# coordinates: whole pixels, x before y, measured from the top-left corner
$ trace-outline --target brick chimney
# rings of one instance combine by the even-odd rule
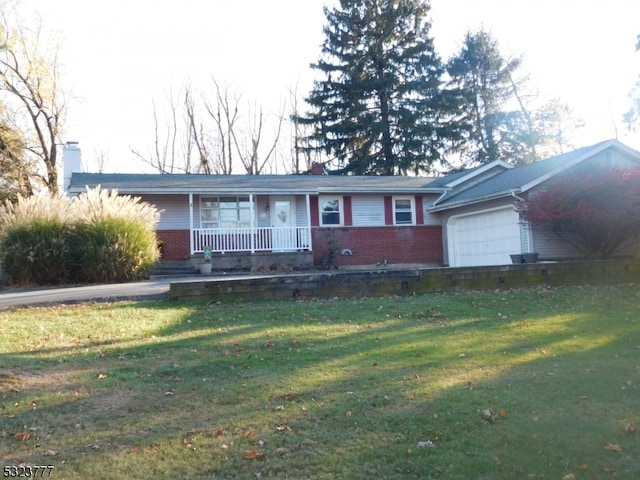
[[[311,168],[311,174],[314,175],[323,175],[324,173],[324,165],[321,163],[317,162],[313,162]]]

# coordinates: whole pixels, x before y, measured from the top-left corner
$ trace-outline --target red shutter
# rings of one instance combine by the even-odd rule
[[[317,196],[310,196],[310,226],[319,226],[319,204]]]
[[[393,212],[392,197],[390,196],[385,196],[384,198],[385,220],[385,225],[392,225],[394,224],[393,217]]]
[[[424,223],[423,196],[417,196],[415,197],[416,219],[416,224],[419,225],[425,224]]]
[[[351,196],[345,196],[343,197],[344,219],[344,225],[347,226],[351,226],[352,224],[352,200]]]

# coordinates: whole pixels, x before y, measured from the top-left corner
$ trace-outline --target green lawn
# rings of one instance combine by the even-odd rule
[[[640,297],[637,284],[612,287],[577,287],[305,302],[283,301],[224,304],[162,302],[98,304],[0,311],[0,466],[53,465],[52,478],[372,479],[440,478],[445,479],[640,479],[640,442],[634,425],[640,425]]]

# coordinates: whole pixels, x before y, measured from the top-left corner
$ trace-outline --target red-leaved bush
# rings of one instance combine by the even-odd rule
[[[521,219],[544,227],[592,258],[607,258],[637,241],[640,237],[640,169],[626,170],[618,169],[591,173],[570,177],[549,185],[545,191],[532,192],[526,200],[517,206]]]

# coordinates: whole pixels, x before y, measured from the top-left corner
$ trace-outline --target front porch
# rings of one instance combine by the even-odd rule
[[[215,253],[222,253],[247,252],[251,253],[262,252],[282,252],[311,251],[311,230],[309,226],[303,227],[254,227],[229,229],[231,228],[192,228],[191,233],[191,254],[202,253],[208,248]]]
[[[283,253],[288,252],[312,252],[312,244],[309,195],[270,195],[220,196],[197,195],[189,194],[189,239],[191,256],[198,255],[209,249],[213,254],[248,253],[255,254],[261,252]]]

